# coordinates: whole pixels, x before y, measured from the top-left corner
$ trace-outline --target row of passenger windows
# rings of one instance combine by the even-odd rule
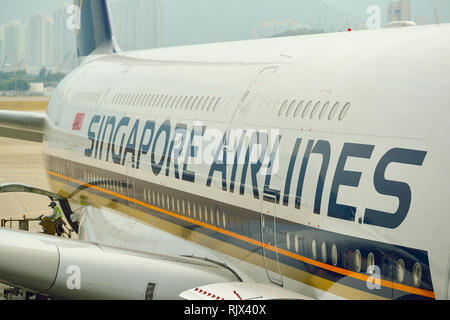
[[[70,173],[78,179],[84,179],[86,183],[108,189],[119,194],[126,195],[133,188],[134,195],[137,199],[161,209],[176,213],[201,222],[251,237],[256,235],[261,231],[258,219],[252,221],[248,218],[234,214],[232,210],[215,205],[198,202],[190,198],[169,194],[165,192],[142,188],[138,189],[124,181],[112,179],[77,168],[71,167],[75,172]],[[336,243],[329,244],[325,241],[318,242],[315,238],[305,237],[300,233],[286,230],[282,231],[279,229],[284,229],[282,223],[277,229],[277,246],[325,263],[330,263],[334,266],[339,266],[358,272],[364,272],[362,264],[361,251],[357,249],[349,255],[339,253]],[[422,271],[420,263],[415,263],[411,270],[414,286],[419,287],[422,279]],[[396,280],[400,283],[404,283],[405,264],[401,258],[396,262]],[[65,174],[70,168],[58,161],[50,161],[50,170]],[[369,252],[367,258],[366,267],[375,265],[375,253]],[[265,228],[266,217],[262,216],[262,227]],[[257,229],[252,236],[251,224]]]
[[[76,92],[72,97],[72,102],[76,104],[97,104],[102,96],[101,92]]]
[[[146,94],[116,93],[112,101],[112,105],[149,107],[156,108],[163,108],[177,110],[183,110],[211,112],[215,112],[222,101],[221,97],[186,96],[172,95]],[[98,104],[102,95],[100,92],[76,92],[72,97],[72,103],[79,104]]]
[[[164,109],[183,110],[208,111],[213,112],[217,110],[222,99],[219,97],[187,96],[171,95],[149,94],[139,94],[119,93],[114,96],[112,103],[114,105],[119,105],[134,106],[158,108]]]
[[[336,102],[332,105],[329,101],[323,103],[320,101],[313,103],[313,101],[297,100],[284,100],[281,106],[278,110],[278,117],[295,118],[300,117],[304,119],[309,117],[311,119],[317,118],[322,120],[326,115],[329,120],[333,120],[335,116],[340,109],[338,120],[342,121],[344,119],[350,107],[350,102],[349,102],[342,106],[340,102]]]
[[[375,271],[374,267],[377,263],[374,253],[369,251],[365,260],[365,266],[366,270],[363,270],[363,262],[362,251],[358,249],[347,251],[347,254],[339,253],[336,243],[331,243],[331,248],[328,246],[326,241],[322,241],[319,248],[315,238],[308,242],[304,237],[300,237],[296,234],[292,235],[290,232],[285,232],[286,249],[289,250],[293,249],[297,253],[307,251],[309,245],[312,259],[320,261],[324,263],[331,263],[336,267],[339,263],[339,258],[342,260],[341,265],[345,268],[357,272],[365,272],[372,275]],[[422,280],[422,267],[420,262],[410,263],[410,270],[407,270],[405,262],[401,257],[395,260],[395,266],[394,270],[395,278],[398,283],[405,283],[405,273],[410,272],[413,278],[409,280],[416,287],[420,287]]]
[[[176,196],[160,191],[146,189],[134,190],[134,197],[148,204],[153,205],[159,208],[173,212],[220,228],[227,229],[240,233],[246,234],[250,234],[250,223],[249,219],[234,215],[230,211],[211,204],[202,203],[189,199]],[[87,183],[101,187],[123,195],[127,195],[128,187],[133,187],[124,181],[119,181],[105,178],[101,176],[92,173],[84,172],[84,178]]]

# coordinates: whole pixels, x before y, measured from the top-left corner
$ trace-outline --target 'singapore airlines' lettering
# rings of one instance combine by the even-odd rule
[[[313,210],[314,214],[320,214],[326,176],[333,174],[327,212],[327,216],[355,222],[356,207],[338,202],[339,187],[344,186],[358,188],[362,172],[346,170],[345,165],[350,158],[371,159],[375,146],[370,144],[350,143],[343,143],[334,172],[330,169],[330,160],[332,147],[329,141],[308,139],[298,137],[290,150],[290,156],[287,163],[279,164],[280,144],[284,136],[265,130],[228,130],[224,133],[217,129],[207,128],[200,123],[195,123],[190,130],[186,124],[180,123],[173,124],[169,119],[159,125],[154,121],[102,115],[96,115],[91,118],[88,130],[88,137],[91,147],[85,149],[84,155],[124,166],[127,162],[127,157],[131,157],[131,166],[137,170],[142,169],[143,157],[149,153],[151,171],[157,176],[162,174],[169,176],[172,171],[174,177],[190,183],[196,183],[195,164],[209,167],[206,186],[210,188],[215,178],[219,179],[223,191],[244,195],[249,185],[254,198],[274,203],[281,206],[288,206],[293,202],[296,209],[301,209],[303,188],[311,154],[321,155],[322,160],[315,191]],[[409,212],[412,196],[411,187],[405,182],[385,179],[386,168],[391,164],[422,166],[427,151],[405,149],[396,147],[388,150],[379,160],[374,171],[373,185],[378,194],[398,198],[398,206],[395,212],[386,212],[366,207],[362,223],[392,229],[399,226],[404,220]],[[287,167],[283,187],[278,189],[271,186],[272,177],[282,165]],[[258,174],[263,176],[264,185],[259,186],[257,179]],[[294,176],[294,168],[300,166],[298,176]],[[306,145],[304,153],[300,155],[300,146]],[[242,169],[238,177],[238,168]]]

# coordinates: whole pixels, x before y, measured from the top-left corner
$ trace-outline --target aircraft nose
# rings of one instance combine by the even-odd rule
[[[50,288],[53,284],[57,275],[59,260],[59,253],[56,244],[45,236],[29,233],[0,228],[0,282],[40,292],[44,292]]]

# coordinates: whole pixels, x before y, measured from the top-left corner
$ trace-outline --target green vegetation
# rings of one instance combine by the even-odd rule
[[[323,33],[326,31],[322,30],[314,29],[301,28],[299,29],[293,30],[289,30],[282,33],[277,34],[269,37],[269,38],[280,37],[296,36],[301,35],[306,35]]]
[[[30,83],[26,80],[15,78],[7,80],[0,80],[0,91],[28,91],[30,88]]]
[[[62,80],[65,76],[65,74],[61,73],[53,73],[45,68],[46,67],[42,67],[36,79],[37,80],[38,80],[45,83],[52,82],[58,82]]]
[[[30,75],[25,71],[21,70],[13,72],[0,72],[0,91],[27,91],[31,88],[30,82],[44,82],[44,86],[56,86],[58,82],[62,80],[65,76],[65,74],[59,73],[53,73],[44,67],[40,71],[38,75]]]

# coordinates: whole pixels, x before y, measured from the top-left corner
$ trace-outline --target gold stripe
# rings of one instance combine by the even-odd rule
[[[48,173],[54,176],[97,190],[139,205],[146,207],[150,209],[188,222],[240,240],[266,249],[289,257],[302,262],[321,268],[346,276],[354,278],[363,281],[369,281],[370,276],[358,273],[310,259],[295,253],[269,245],[253,239],[206,223],[160,208],[126,196],[114,192],[100,187],[96,186],[47,170]],[[431,298],[435,298],[434,292],[405,285],[385,280],[379,279],[382,286],[406,292]]]
[[[130,207],[110,200],[104,197],[85,191],[80,191],[79,195],[84,195],[93,201],[90,204],[99,207],[103,206],[133,217],[145,223],[178,237],[212,249],[258,267],[265,269],[266,267],[263,256],[207,235],[191,230],[185,228],[172,222],[159,218],[137,209],[132,209],[130,214]],[[356,289],[349,286],[334,282],[282,263],[279,263],[280,269],[283,276],[310,286],[336,295],[347,299],[360,300],[389,300],[387,298]],[[64,188],[69,186],[58,180],[54,180],[51,176],[50,181],[55,189],[65,193]],[[267,259],[272,263],[277,263],[273,259]]]

